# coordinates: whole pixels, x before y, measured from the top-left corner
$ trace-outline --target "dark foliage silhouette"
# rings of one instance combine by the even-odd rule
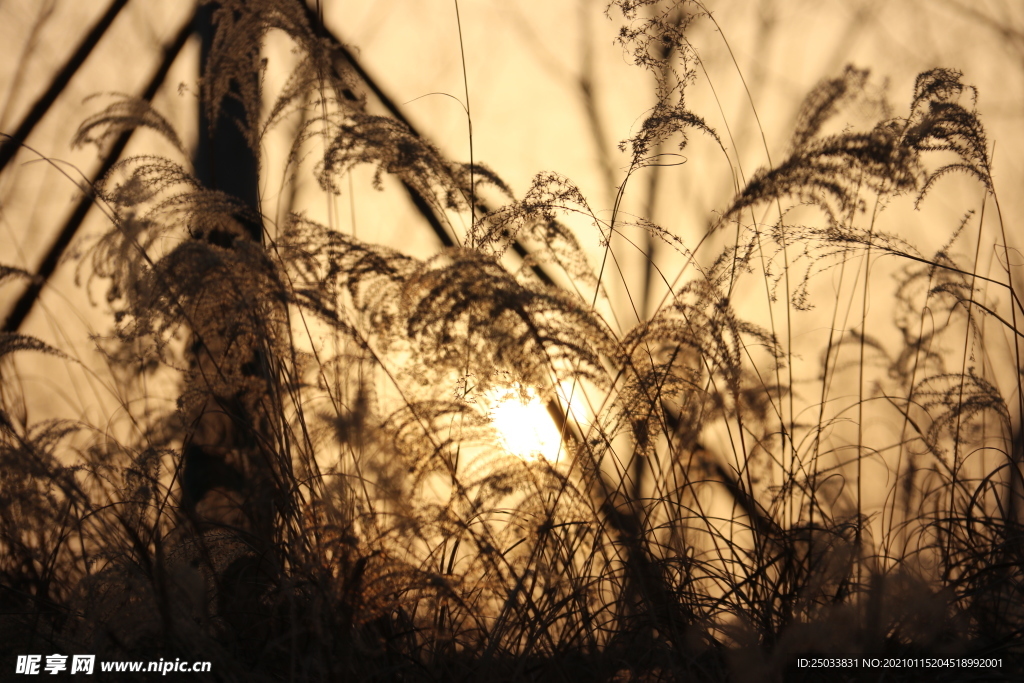
[[[74,143],[101,149],[138,126],[164,135],[180,155],[120,158],[91,189],[110,222],[78,267],[114,317],[112,336],[99,342],[132,427],[124,435],[73,421],[31,422],[7,357],[33,351],[74,363],[44,342],[8,329],[0,338],[0,624],[9,655],[34,647],[93,652],[105,659],[210,659],[213,680],[788,680],[798,654],[965,655],[1001,658],[1005,680],[1020,675],[1023,619],[1019,375],[989,344],[997,333],[1019,337],[1021,308],[1005,236],[999,277],[957,255],[988,219],[1003,227],[977,93],[957,71],[940,67],[919,75],[904,110],[881,100],[867,71],[849,67],[806,95],[785,157],[749,175],[697,244],[621,206],[630,183],[697,139],[727,154],[723,137],[687,105],[685,94],[701,73],[687,31],[714,18],[700,2],[615,1],[609,4],[626,56],[655,77],[654,102],[620,149],[629,156],[611,211],[597,210],[570,179],[545,170],[520,198],[484,163],[454,161],[400,118],[370,113],[365,73],[299,0],[222,0],[208,5],[200,97],[205,143],[190,151],[148,98],[118,98],[84,118]],[[287,122],[296,126],[285,176],[309,173],[324,193],[347,192],[352,169],[369,165],[375,192],[394,176],[446,246],[430,259],[412,258],[290,211],[277,219],[262,211],[256,179],[225,180],[225,159],[262,175],[266,136]],[[677,251],[679,273],[662,273],[665,299],[631,304],[638,322],[630,327],[605,314],[612,243],[636,228]],[[882,209],[921,207],[955,173],[974,181],[985,195],[977,211],[950,219],[943,248],[922,254]],[[515,453],[495,417],[506,404],[542,406],[558,437],[553,453]],[[285,33],[294,47],[294,68],[280,93],[261,92],[261,44],[269,32]],[[883,259],[895,267],[886,312],[891,340],[869,324],[867,271]],[[810,314],[833,322],[816,358],[796,358],[792,322]],[[869,506],[864,488],[883,466],[888,479],[881,506]],[[872,121],[832,132],[854,106]],[[32,278],[23,270],[3,265],[0,284]],[[756,316],[743,303],[751,291],[767,302]],[[587,241],[603,246],[601,263],[587,257]]]

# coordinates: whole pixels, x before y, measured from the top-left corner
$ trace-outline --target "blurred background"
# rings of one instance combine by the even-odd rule
[[[1024,130],[1024,5],[1014,0],[744,0],[708,0],[713,19],[696,19],[687,35],[696,53],[695,80],[687,90],[688,106],[720,134],[722,145],[696,132],[672,165],[634,175],[624,195],[622,211],[651,218],[692,249],[753,171],[785,156],[801,101],[814,85],[850,64],[871,70],[871,89],[891,103],[893,115],[906,114],[917,73],[938,66],[962,70],[964,82],[978,86],[977,107],[988,130],[1005,229],[1012,242],[1024,213],[1021,135]],[[635,133],[654,100],[652,75],[632,65],[616,39],[624,19],[600,0],[465,0],[459,4],[422,0],[323,1],[316,6],[328,31],[348,47],[367,78],[355,86],[373,112],[387,113],[381,94],[450,159],[487,164],[521,197],[539,171],[555,171],[576,183],[599,218],[608,220],[630,159],[617,145]],[[151,99],[190,151],[196,146],[200,40],[188,34],[194,11],[193,3],[150,0],[3,0],[0,4],[0,93],[0,131],[12,135],[35,114],[38,120],[0,175],[0,263],[37,274],[104,159],[93,146],[71,149],[71,139],[87,117],[103,109],[112,94],[142,95],[163,66],[166,72]],[[90,209],[31,308],[16,326],[82,361],[79,365],[26,356],[18,359],[18,380],[35,417],[74,416],[99,427],[112,417],[108,385],[93,352],[93,338],[112,328],[101,281],[87,288],[88,264],[75,258],[109,224],[100,205]],[[442,245],[394,180],[385,176],[382,190],[372,188],[372,169],[354,171],[337,197],[318,187],[309,160],[292,181],[283,168],[296,123],[285,120],[265,138],[260,178],[261,208],[269,225],[293,209],[364,239],[424,258]],[[678,275],[685,259],[666,245],[626,229],[612,241],[612,262],[603,279],[609,293],[605,312],[624,331],[656,309],[666,288],[646,268],[647,252],[670,282]],[[955,177],[941,181],[925,210],[893,206],[884,227],[930,254],[947,242],[966,210],[982,208],[984,190],[971,180]],[[279,94],[294,58],[289,41],[268,36],[262,88],[268,105]],[[813,316],[793,320],[794,351],[812,377],[819,365],[821,321]],[[988,217],[983,227],[979,270],[999,276],[999,225]],[[181,154],[153,131],[140,130],[120,154]],[[9,325],[26,282],[16,277],[0,283],[0,312]],[[578,237],[596,269],[603,255],[602,237],[592,223],[579,221]],[[736,307],[765,323],[766,294],[753,288]],[[851,112],[833,124],[837,130],[877,118],[877,111]],[[891,297],[895,284],[884,276],[872,281],[879,297]],[[835,297],[835,283],[827,274],[815,282],[825,297]],[[703,247],[709,260],[727,242]],[[645,302],[636,303],[648,277],[652,283]],[[952,246],[969,255],[973,239]],[[95,45],[81,54],[91,30]],[[40,110],[48,89],[54,98]],[[466,110],[472,119],[472,148]]]

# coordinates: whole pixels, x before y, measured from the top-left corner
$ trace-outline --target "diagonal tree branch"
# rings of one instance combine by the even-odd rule
[[[316,11],[304,3],[308,20],[312,26],[316,27],[338,55],[346,61],[353,71],[391,116],[405,125],[414,136],[426,139],[405,115],[403,111],[366,70],[355,55],[321,21]],[[417,190],[407,183],[402,181],[404,187],[414,205],[427,222],[443,245],[447,247],[454,246],[456,242],[444,227],[442,222],[425,199]],[[531,264],[531,269],[540,280],[549,285],[555,285],[555,281],[541,265]],[[517,239],[512,245],[514,251],[520,258],[527,259],[531,252]],[[477,198],[476,205],[485,214],[493,210],[484,201]]]
[[[0,145],[0,172],[11,161],[36,125],[40,122],[50,108],[109,28],[120,11],[127,4],[128,0],[114,0],[108,10],[86,36],[75,51],[53,79],[47,89],[34,104],[13,134]]]
[[[60,260],[94,203],[93,195],[86,195],[81,198],[40,264],[32,281],[12,309],[3,324],[3,332],[13,332],[18,330],[34,306],[42,289],[55,271]],[[141,95],[142,99],[151,101],[162,85],[174,61],[192,32],[191,18],[174,39],[164,49],[162,61]],[[118,137],[100,167],[92,177],[90,185],[94,185],[108,173],[117,162],[131,138],[132,131],[127,131]],[[8,142],[16,149],[18,144],[9,138]]]

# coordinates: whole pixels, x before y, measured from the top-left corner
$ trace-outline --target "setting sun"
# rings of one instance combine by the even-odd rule
[[[518,384],[507,390],[497,390],[492,394],[493,404],[490,415],[504,447],[512,454],[524,459],[535,459],[543,458],[551,462],[557,462],[564,454],[559,431],[537,393],[529,389],[522,390]]]

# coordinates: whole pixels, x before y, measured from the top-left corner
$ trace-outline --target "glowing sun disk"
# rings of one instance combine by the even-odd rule
[[[510,453],[524,459],[537,459],[541,457],[553,462],[560,458],[560,433],[539,397],[531,391],[527,391],[524,397],[519,390],[497,393],[490,415],[492,421],[506,450]]]

